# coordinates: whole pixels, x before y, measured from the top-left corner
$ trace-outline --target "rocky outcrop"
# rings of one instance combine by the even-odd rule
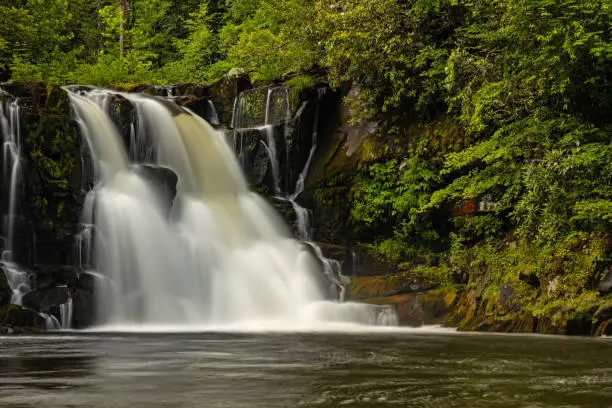
[[[73,263],[73,236],[78,227],[81,208],[84,197],[81,152],[82,144],[77,125],[72,119],[67,94],[59,87],[48,87],[38,84],[3,84],[2,88],[18,99],[22,114],[21,125],[23,179],[18,194],[19,219],[15,224],[15,240],[18,244],[14,245],[13,256],[14,261],[28,268],[34,265],[61,265]]]
[[[37,312],[31,309],[24,308],[17,305],[11,304],[3,308],[0,308],[0,317],[2,317],[0,324],[0,333],[3,332],[7,334],[14,334],[26,332],[34,332],[46,330],[46,320]]]
[[[390,276],[375,276],[354,278],[348,288],[348,297],[352,300],[378,305],[388,305],[393,306],[397,314],[399,324],[404,326],[417,327],[428,325],[446,324],[458,299],[457,288],[431,288],[412,281],[399,275]]]
[[[42,290],[38,289],[39,290],[32,291],[23,296],[22,303],[24,308],[35,310],[42,313],[53,314],[60,305],[67,303],[70,295],[68,287],[56,286],[54,287]]]
[[[9,304],[12,296],[12,291],[6,278],[5,274],[0,271],[0,308]]]
[[[95,299],[95,293],[96,279],[100,279],[89,273],[85,272],[81,272],[78,279],[73,286],[70,287],[70,291],[73,304],[72,327],[76,329],[81,329],[93,326],[96,322]]]
[[[136,172],[149,181],[154,187],[164,208],[166,215],[169,215],[175,197],[177,192],[177,188],[178,176],[173,170],[167,167],[146,164],[136,166]]]
[[[141,93],[163,97],[172,97],[176,103],[189,109],[195,113],[208,120],[212,125],[220,125],[226,128],[232,127],[231,126],[235,98],[240,92],[252,88],[248,78],[243,75],[236,76],[227,76],[216,82],[211,84],[202,84],[188,83],[165,86],[156,86],[148,84],[139,84],[116,87],[112,88],[122,92]],[[216,116],[216,120],[212,119]],[[212,105],[208,102],[211,101]]]

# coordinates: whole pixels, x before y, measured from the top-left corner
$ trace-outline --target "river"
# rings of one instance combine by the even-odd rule
[[[568,337],[448,333],[440,330],[403,331],[366,333],[215,333],[161,334],[73,333],[67,334],[0,338],[0,408],[128,407],[132,408],[275,407],[538,407],[612,407],[612,340]]]

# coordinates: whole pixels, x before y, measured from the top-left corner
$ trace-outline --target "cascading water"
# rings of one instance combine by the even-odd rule
[[[318,88],[309,152],[292,190],[284,191],[280,188],[279,164],[280,158],[279,151],[276,147],[275,128],[282,124],[285,143],[286,162],[289,162],[289,148],[287,124],[291,119],[290,98],[289,89],[277,86],[265,89],[257,89],[244,92],[238,96],[234,105],[234,116],[232,122],[233,126],[238,127],[234,131],[233,140],[234,148],[241,160],[242,168],[246,167],[243,136],[251,131],[265,132],[265,145],[270,164],[276,198],[290,203],[296,216],[296,234],[299,239],[305,242],[311,247],[323,266],[324,273],[330,283],[329,290],[333,297],[343,301],[345,290],[344,285],[346,280],[342,275],[342,268],[338,261],[326,258],[319,247],[311,241],[312,237],[311,214],[310,210],[300,205],[297,200],[304,190],[306,180],[318,143],[318,134],[320,111],[320,103],[326,92],[326,88]],[[265,101],[263,109],[258,107],[258,99]],[[265,124],[259,127],[261,119]],[[260,98],[263,93],[266,98]]]
[[[18,189],[21,177],[21,160],[20,155],[21,145],[20,122],[20,109],[18,101],[0,90],[0,128],[2,135],[3,154],[2,159],[3,166],[2,177],[2,206],[4,213],[2,231],[2,237],[4,242],[0,266],[3,270],[8,283],[12,291],[11,303],[20,305],[22,297],[33,289],[33,280],[30,274],[20,268],[18,264],[14,262],[14,238],[15,218],[17,217]]]
[[[0,121],[2,122],[3,138],[3,170],[4,186],[8,186],[8,211],[4,225],[3,234],[6,240],[5,250],[12,259],[12,253],[14,236],[14,222],[16,215],[17,193],[17,188],[20,178],[20,150],[21,146],[20,123],[20,110],[17,98],[7,105],[2,107],[2,112],[0,115]],[[6,109],[7,114],[3,113]]]
[[[112,325],[221,325],[260,322],[278,322],[284,327],[299,325],[307,327],[325,321],[371,324],[394,324],[394,315],[390,308],[348,303],[343,304],[327,301],[319,263],[305,247],[293,239],[280,218],[262,198],[249,190],[235,156],[220,134],[204,120],[169,102],[142,95],[121,94],[137,108],[138,126],[147,129],[149,139],[155,146],[154,164],[174,169],[179,178],[176,195],[169,218],[163,210],[165,206],[152,183],[139,174],[137,163],[131,163],[117,131],[99,103],[106,91],[93,91],[83,94],[70,93],[70,97],[84,136],[88,140],[96,165],[98,183],[89,194],[90,214],[84,214],[84,223],[95,225],[93,242],[94,264],[98,272],[107,278],[108,284],[99,284],[97,301],[101,322]]]
[[[70,329],[72,320],[73,312],[73,302],[71,297],[68,297],[68,301],[65,303],[60,305],[60,321],[59,326],[60,324],[61,329]]]
[[[317,105],[315,113],[315,117],[313,126],[312,135],[311,146],[308,157],[303,168],[298,177],[293,194],[291,194],[288,198],[296,214],[298,232],[301,240],[310,241],[312,238],[312,230],[310,220],[310,211],[297,203],[297,198],[304,192],[305,182],[313,158],[317,148],[318,140],[318,134],[320,111],[320,103],[321,99],[325,94],[327,88],[317,88]]]
[[[3,245],[0,266],[12,291],[10,303],[23,306],[23,297],[36,289],[36,278],[34,274],[24,269],[19,263],[15,253],[18,248],[18,243],[15,238],[15,222],[18,217],[23,217],[19,205],[19,187],[22,181],[21,145],[21,110],[18,99],[0,90],[0,131],[2,138],[2,181],[1,188],[2,194],[1,205],[3,215],[2,232]],[[53,314],[39,313],[46,323],[46,330],[56,330],[62,328],[70,328],[72,313],[72,301],[68,293],[68,302],[59,306],[65,310],[61,325]]]
[[[213,125],[219,125],[220,123],[218,114],[216,109],[212,100],[208,100],[208,107],[210,119],[209,122]]]

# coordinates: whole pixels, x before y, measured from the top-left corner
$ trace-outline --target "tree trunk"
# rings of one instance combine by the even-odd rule
[[[121,18],[120,31],[120,56],[123,57],[125,53],[125,40],[126,22],[128,18],[128,14],[131,9],[130,0],[120,0],[120,14]]]

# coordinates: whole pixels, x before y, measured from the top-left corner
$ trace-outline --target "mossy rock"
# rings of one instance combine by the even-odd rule
[[[361,299],[385,297],[401,294],[405,288],[406,283],[400,279],[396,279],[392,276],[369,276],[363,277],[353,278],[350,285],[347,288],[347,294],[349,299],[357,300]]]
[[[419,292],[430,290],[438,286],[438,282],[426,282],[423,278],[414,276],[408,273],[400,273],[396,274],[383,276],[369,276],[353,278],[348,288],[348,294],[351,299],[358,299],[389,296],[400,294]]]
[[[37,238],[39,261],[49,264],[71,263],[73,238],[78,229],[80,214],[84,196],[79,178],[75,173],[81,169],[81,141],[78,129],[71,116],[68,96],[65,91],[58,87],[50,87],[45,89],[44,97],[34,98],[32,108],[23,119],[24,141],[24,149],[27,165],[25,185],[25,200],[32,225]]]
[[[413,293],[367,299],[362,301],[366,303],[378,305],[393,305],[398,316],[398,321],[401,326],[419,327],[425,325],[445,324],[457,300],[457,290],[454,288],[444,288],[420,293]]]
[[[568,319],[565,324],[565,334],[570,335],[588,335],[592,334],[595,328],[593,324],[593,320],[595,315],[599,308],[599,305],[593,305],[584,309],[585,310],[576,311],[573,316]]]
[[[29,328],[35,330],[44,330],[46,327],[46,322],[38,313],[32,310],[23,308],[19,305],[11,304],[5,308],[4,317],[1,323],[6,326]]]
[[[240,76],[238,77],[225,77],[215,83],[210,85],[207,90],[208,96],[214,103],[220,123],[227,127],[231,126],[235,97],[241,92],[251,87],[251,84],[246,76]]]
[[[604,304],[600,306],[594,314],[592,318],[592,334],[597,336],[604,335],[612,335],[612,300],[607,300]]]

